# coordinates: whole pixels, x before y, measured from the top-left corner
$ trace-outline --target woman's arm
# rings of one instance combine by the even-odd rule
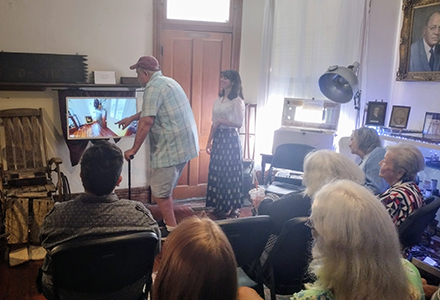
[[[207,142],[206,151],[209,156],[211,154],[212,146],[212,142],[214,133],[217,127],[214,127],[214,122],[211,126],[209,137]]]

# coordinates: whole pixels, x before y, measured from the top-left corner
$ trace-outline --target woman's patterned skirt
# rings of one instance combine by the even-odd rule
[[[217,129],[214,134],[212,149],[210,157],[209,171],[207,188],[206,207],[215,207],[216,210],[223,211],[228,211],[242,206],[244,200],[242,186],[242,154],[241,145],[238,132],[234,129]]]

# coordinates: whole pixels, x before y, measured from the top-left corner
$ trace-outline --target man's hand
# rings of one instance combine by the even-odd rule
[[[114,123],[117,124],[119,128],[120,128],[124,129],[130,125],[132,121],[131,117],[127,117],[117,122]]]
[[[134,158],[134,156],[136,153],[137,152],[132,149],[128,149],[130,150],[126,150],[124,153],[124,156],[125,160],[129,161]]]

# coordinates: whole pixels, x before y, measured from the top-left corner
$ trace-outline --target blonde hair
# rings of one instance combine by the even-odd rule
[[[326,290],[331,290],[338,300],[376,299],[387,300],[414,300],[420,297],[420,291],[410,284],[402,264],[402,259],[398,235],[395,227],[385,208],[370,191],[356,183],[348,180],[342,180],[327,184],[315,195],[312,207],[311,220],[316,231],[314,245],[312,251],[313,259],[310,265],[310,270],[318,279],[312,286]]]
[[[159,269],[153,287],[153,300],[182,300],[199,299],[236,300],[238,286],[235,257],[230,243],[220,227],[213,221],[207,218],[190,217],[182,221],[179,225],[167,238],[164,244]]]
[[[304,177],[303,182],[306,187],[304,194],[312,196],[325,184],[330,181],[341,179],[348,179],[363,185],[365,181],[365,174],[356,163],[343,154],[328,150],[320,150],[318,151],[309,153],[306,157],[304,163]]]

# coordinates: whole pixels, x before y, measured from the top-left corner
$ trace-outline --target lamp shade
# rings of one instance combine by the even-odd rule
[[[343,67],[335,65],[329,67],[327,71],[319,78],[319,86],[322,93],[329,99],[336,102],[341,103],[348,103],[359,90],[358,85],[357,70],[359,67],[359,63],[355,62],[354,64],[347,67]]]

